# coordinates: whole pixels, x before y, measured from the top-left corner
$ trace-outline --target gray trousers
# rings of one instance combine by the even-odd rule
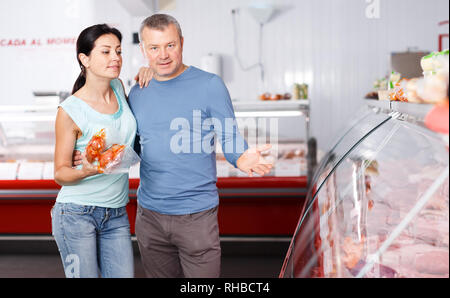
[[[218,207],[198,213],[185,215],[167,215],[158,213],[144,208],[138,205],[135,229],[144,270],[147,277],[158,278],[220,278],[221,253],[217,215]]]

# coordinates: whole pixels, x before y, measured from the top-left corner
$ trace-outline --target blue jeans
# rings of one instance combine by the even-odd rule
[[[92,206],[85,206],[69,203],[58,203],[57,201],[51,211],[52,221],[52,233],[56,241],[62,260],[66,277],[94,278],[100,275],[106,278],[110,277],[117,278],[134,277],[134,262],[130,231],[130,227],[126,207],[118,208],[107,208]]]

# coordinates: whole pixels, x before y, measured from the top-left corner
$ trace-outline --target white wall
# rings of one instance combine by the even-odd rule
[[[180,21],[185,38],[185,63],[200,66],[202,56],[210,52],[219,53],[224,57],[224,79],[233,98],[245,101],[255,100],[260,92],[291,92],[293,82],[310,83],[312,134],[318,137],[320,147],[325,147],[329,139],[333,139],[343,125],[363,103],[362,98],[369,91],[374,80],[385,75],[389,70],[389,57],[391,52],[404,51],[409,47],[415,47],[419,50],[437,50],[438,33],[448,32],[448,26],[441,28],[437,25],[439,21],[448,20],[449,0],[380,0],[380,19],[370,19],[366,18],[367,0],[277,0],[276,3],[286,9],[264,27],[263,58],[266,69],[266,84],[260,83],[258,70],[242,72],[233,56],[234,48],[231,9],[244,6],[253,0],[178,0],[175,10],[168,12]],[[16,37],[29,38],[35,37],[70,36],[76,37],[83,28],[95,23],[106,22],[117,26],[124,35],[124,68],[121,79],[130,80],[137,67],[132,57],[139,54],[137,47],[131,45],[131,33],[138,30],[139,17],[130,16],[115,0],[22,0],[18,1],[0,1],[0,39]],[[78,73],[74,45],[34,49],[0,47],[0,104],[20,104],[32,100],[31,90],[70,90]],[[238,19],[240,53],[245,65],[251,65],[257,61],[258,24],[242,9]],[[281,129],[282,133],[290,127],[301,126],[296,121]]]
[[[3,40],[3,46],[0,46],[0,85],[2,92],[0,96],[0,104],[5,105],[32,104],[34,99],[32,91],[70,91],[80,71],[76,58],[76,47],[74,42],[66,44],[50,45],[46,42],[50,38],[71,38],[75,41],[79,34],[84,28],[99,23],[108,23],[118,28],[123,33],[123,46],[128,49],[131,45],[131,16],[123,10],[117,1],[103,0],[20,0],[16,1],[0,1],[0,41]],[[130,56],[129,51],[125,50],[123,76],[128,78]],[[5,45],[9,39],[25,40],[26,46],[9,46]],[[31,45],[32,39],[41,41],[41,46]]]
[[[254,100],[261,90],[274,91],[291,91],[291,87],[294,82],[305,82],[310,84],[310,89],[312,117],[312,134],[318,137],[321,147],[326,146],[328,141],[335,138],[340,129],[363,103],[362,99],[371,88],[372,82],[388,73],[390,52],[406,51],[408,47],[415,47],[419,50],[437,51],[438,43],[438,33],[448,31],[448,26],[439,29],[438,22],[448,19],[449,0],[380,0],[380,19],[370,19],[366,18],[366,10],[369,5],[366,0],[275,0],[278,5],[286,7],[285,11],[271,21],[264,29],[264,62],[266,67],[267,83],[265,87],[261,87],[258,70],[242,72],[233,56],[232,20],[231,9],[249,4],[252,0],[181,0],[172,14],[179,19],[184,31],[186,62],[195,65],[200,65],[201,56],[211,51],[225,55],[225,80],[230,90],[232,97],[241,100]],[[257,56],[258,25],[246,12],[242,12],[239,18],[240,49],[241,55],[246,65],[250,65],[256,62]],[[287,129],[301,123],[283,126]]]

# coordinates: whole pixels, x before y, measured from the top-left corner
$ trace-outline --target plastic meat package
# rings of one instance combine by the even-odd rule
[[[126,145],[120,144],[120,137],[117,132],[106,128],[101,130],[93,136],[86,147],[86,157],[89,163],[97,166],[99,173],[108,174],[128,173],[131,166],[132,166],[140,162],[140,159],[136,152],[130,147]]]

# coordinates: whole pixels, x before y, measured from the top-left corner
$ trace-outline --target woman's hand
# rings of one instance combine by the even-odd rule
[[[148,67],[141,67],[138,74],[135,76],[134,80],[138,82],[140,86],[140,88],[147,87],[148,87],[149,82],[152,80],[153,76],[153,71]]]

